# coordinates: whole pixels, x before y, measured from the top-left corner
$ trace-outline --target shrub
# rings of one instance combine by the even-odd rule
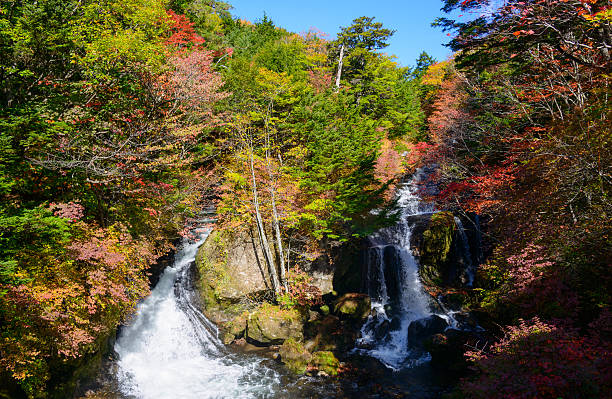
[[[474,370],[480,373],[472,380],[466,379],[462,381],[461,388],[466,398],[506,398],[510,399],[533,398],[603,398],[612,391],[612,358],[610,348],[594,337],[580,337],[576,330],[553,325],[541,321],[536,317],[528,321],[520,320],[518,326],[510,326],[505,329],[506,336],[487,351],[472,351],[465,354],[472,363]]]

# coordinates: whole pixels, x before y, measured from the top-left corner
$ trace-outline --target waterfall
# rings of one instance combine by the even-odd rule
[[[370,238],[370,246],[366,251],[367,274],[366,289],[372,300],[372,313],[362,328],[361,337],[357,343],[357,351],[376,358],[392,369],[398,369],[418,364],[429,359],[428,354],[423,351],[409,348],[407,331],[411,322],[424,318],[432,314],[429,308],[429,300],[423,289],[419,276],[417,263],[412,254],[410,246],[411,227],[408,218],[412,216],[434,213],[433,205],[420,202],[418,189],[423,180],[424,172],[420,170],[412,180],[398,188],[397,201],[399,212],[399,220],[396,225],[379,231]]]
[[[468,238],[462,223],[460,219],[455,216],[454,219],[459,235],[460,242],[462,253],[462,260],[464,263],[464,268],[466,276],[466,281],[465,283],[468,288],[473,286],[475,272],[470,249]]]
[[[166,268],[157,285],[149,297],[139,304],[136,315],[126,327],[122,329],[114,348],[118,356],[116,376],[121,394],[131,398],[151,399],[174,398],[211,398],[228,397],[237,398],[268,397],[279,388],[280,381],[278,373],[262,364],[262,359],[243,355],[239,357],[227,350],[217,336],[217,328],[197,309],[191,269],[198,249],[210,231],[203,231],[195,242],[184,241],[182,249],[176,254],[174,264]]]

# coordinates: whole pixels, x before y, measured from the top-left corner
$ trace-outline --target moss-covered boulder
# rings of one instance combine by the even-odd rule
[[[369,296],[365,294],[353,293],[348,293],[336,300],[334,304],[334,313],[343,319],[362,320],[367,318],[371,310],[371,301]]]
[[[288,369],[297,374],[303,374],[305,373],[309,362],[311,361],[312,357],[311,353],[307,351],[302,343],[290,337],[289,339],[285,340],[279,350],[280,359],[285,364]]]
[[[253,344],[263,346],[281,344],[286,340],[290,338],[300,341],[303,339],[303,316],[297,311],[292,309],[290,310],[266,303],[265,303],[255,311],[249,314],[247,324],[246,335],[247,341]]]
[[[310,363],[311,366],[331,376],[335,376],[338,374],[338,370],[340,366],[340,362],[331,351],[318,351],[313,353]]]
[[[231,343],[235,340],[243,337],[247,327],[248,313],[244,312],[225,324],[221,327],[222,338],[223,341],[226,345]]]
[[[261,250],[249,231],[232,232],[224,230],[215,230],[208,237],[204,243],[199,249],[196,258],[196,266],[198,287],[205,314],[217,324],[229,321],[246,310],[251,310],[244,304],[243,297],[256,295],[268,289],[267,283],[268,279],[267,273],[261,262],[262,256]]]
[[[448,274],[449,258],[451,252],[454,234],[456,227],[454,217],[451,212],[440,212],[432,215],[430,219],[427,227],[417,242],[413,243],[413,247],[419,258],[420,271],[420,275],[425,284],[430,285],[440,285],[444,283],[445,276]]]
[[[324,351],[345,352],[353,348],[356,340],[360,332],[360,324],[355,323],[350,320],[341,321],[338,316],[332,315],[328,315],[319,320],[307,323],[305,327],[305,345],[306,349],[312,352],[319,351]]]

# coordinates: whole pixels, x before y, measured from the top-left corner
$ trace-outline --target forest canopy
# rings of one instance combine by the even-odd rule
[[[482,219],[486,242],[483,261],[465,305],[490,320],[500,337],[495,344],[466,353],[474,371],[458,388],[465,397],[602,397],[612,389],[610,292],[612,188],[610,81],[612,74],[612,10],[607,0],[541,0],[496,2],[445,0],[437,26],[449,33],[452,58],[436,61],[424,51],[412,67],[403,67],[383,51],[394,33],[373,17],[358,17],[332,38],[319,31],[292,33],[265,16],[252,23],[232,16],[229,3],[213,0],[42,0],[0,3],[0,379],[29,397],[45,397],[61,380],[60,373],[98,351],[106,338],[132,314],[137,303],[149,293],[149,267],[173,249],[176,240],[205,217],[206,209],[215,208],[217,229],[249,229],[262,249],[273,299],[289,293],[299,267],[395,222],[395,189],[420,166],[430,166],[438,193],[427,198],[440,209]]]

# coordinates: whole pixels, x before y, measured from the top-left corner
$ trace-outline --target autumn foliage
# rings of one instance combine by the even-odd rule
[[[437,204],[462,212],[478,212],[486,221],[488,259],[478,271],[478,299],[474,305],[505,327],[499,333],[504,335],[493,347],[468,353],[477,373],[460,387],[466,397],[505,397],[509,398],[606,397],[610,391],[610,317],[609,275],[612,244],[610,235],[612,154],[608,143],[610,135],[610,7],[607,1],[572,1],[538,0],[496,3],[485,1],[446,2],[445,11],[461,10],[464,19],[439,19],[437,24],[452,32],[450,45],[457,53],[440,74],[440,68],[430,68],[423,80],[433,83],[433,98],[428,115],[430,140],[437,147],[441,166],[436,176],[441,188]]]
[[[105,341],[133,312],[137,302],[149,293],[149,268],[162,255],[169,251],[186,218],[197,216],[214,180],[196,152],[203,134],[221,122],[213,110],[214,103],[227,96],[220,90],[222,79],[212,66],[214,56],[187,17],[167,10],[162,2],[133,0],[121,4],[77,1],[6,4],[0,10],[0,35],[3,72],[8,64],[15,71],[2,75],[0,157],[0,377],[17,385],[27,397],[42,397],[58,383],[56,369],[69,369],[103,348]],[[28,53],[32,42],[40,47]]]

